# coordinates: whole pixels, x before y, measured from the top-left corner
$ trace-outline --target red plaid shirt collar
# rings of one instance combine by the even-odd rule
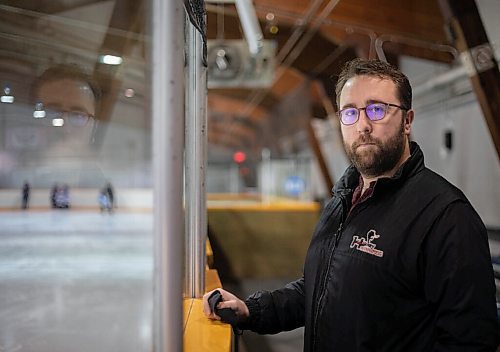
[[[355,190],[354,190],[352,198],[352,204],[349,212],[358,204],[362,202],[371,196],[373,192],[374,186],[376,182],[377,181],[372,181],[367,189],[362,193],[363,185],[364,187],[364,182],[362,176],[360,175],[359,179],[359,183]]]

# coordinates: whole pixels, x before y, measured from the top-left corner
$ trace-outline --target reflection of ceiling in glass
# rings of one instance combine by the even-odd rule
[[[115,91],[123,84],[133,87],[140,97],[144,95],[144,63],[145,43],[143,34],[144,20],[143,1],[3,1],[0,7],[0,70],[2,81],[8,81],[14,91],[28,91],[17,86],[28,81],[49,66],[60,63],[74,63],[82,66],[104,87],[103,103],[110,105],[123,95]],[[107,68],[107,63],[100,60],[105,55],[111,55],[124,61],[120,68]],[[109,119],[109,115],[104,111],[103,119]],[[25,93],[24,100],[29,100]]]
[[[5,0],[0,2],[0,118],[0,187],[16,187],[18,179],[27,178],[37,187],[48,187],[51,183],[64,181],[74,186],[98,186],[103,182],[104,172],[110,178],[117,178],[126,167],[128,175],[137,175],[145,169],[150,153],[150,127],[147,96],[149,65],[145,64],[149,47],[143,31],[146,27],[145,0],[100,1],[96,0],[46,0],[30,1]],[[122,179],[122,184],[128,186],[149,184],[148,176]],[[76,68],[74,72],[67,72],[61,69],[64,65]],[[101,169],[104,164],[106,172]]]

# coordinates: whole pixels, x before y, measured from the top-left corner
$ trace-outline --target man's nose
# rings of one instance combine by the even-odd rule
[[[356,123],[356,129],[358,133],[370,133],[372,130],[372,125],[371,121],[366,114],[366,110],[364,109],[359,111],[359,115],[358,120]]]

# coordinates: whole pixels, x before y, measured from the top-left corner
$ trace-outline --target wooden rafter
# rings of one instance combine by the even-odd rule
[[[483,25],[481,18],[474,0],[463,0],[459,1],[447,0],[440,0],[440,4],[444,15],[450,23],[451,33],[453,33],[453,40],[459,50],[468,70],[471,82],[488,126],[494,144],[498,155],[500,157],[500,76],[499,68],[494,55],[494,51],[490,43]]]

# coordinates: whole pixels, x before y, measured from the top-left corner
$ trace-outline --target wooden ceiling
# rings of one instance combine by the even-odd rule
[[[311,81],[320,83],[331,104],[335,101],[334,90],[335,79],[344,63],[354,57],[376,58],[381,56],[397,66],[401,55],[410,56],[450,64],[458,54],[447,39],[446,25],[437,0],[375,0],[371,1],[359,0],[253,0],[254,4],[265,38],[277,41],[277,59],[276,75],[272,87],[261,89],[209,89],[209,127],[212,116],[226,116],[227,121],[234,117],[232,124],[241,126],[241,139],[248,141],[239,147],[258,153],[262,147],[277,147],[262,144],[279,141],[259,138],[245,139],[243,135],[254,134],[259,136],[268,125],[262,123],[271,118],[276,118],[277,108],[288,96],[301,86]],[[212,4],[207,4],[207,39],[242,39],[243,33],[234,4]],[[324,100],[311,88],[310,103],[310,117],[324,118],[328,116]],[[214,137],[219,133],[227,133],[222,129],[212,132],[208,142],[215,143],[223,139]],[[234,127],[231,132],[233,138],[240,139]],[[270,33],[273,26],[278,28],[277,34]],[[227,148],[234,149],[234,145],[228,141]]]

